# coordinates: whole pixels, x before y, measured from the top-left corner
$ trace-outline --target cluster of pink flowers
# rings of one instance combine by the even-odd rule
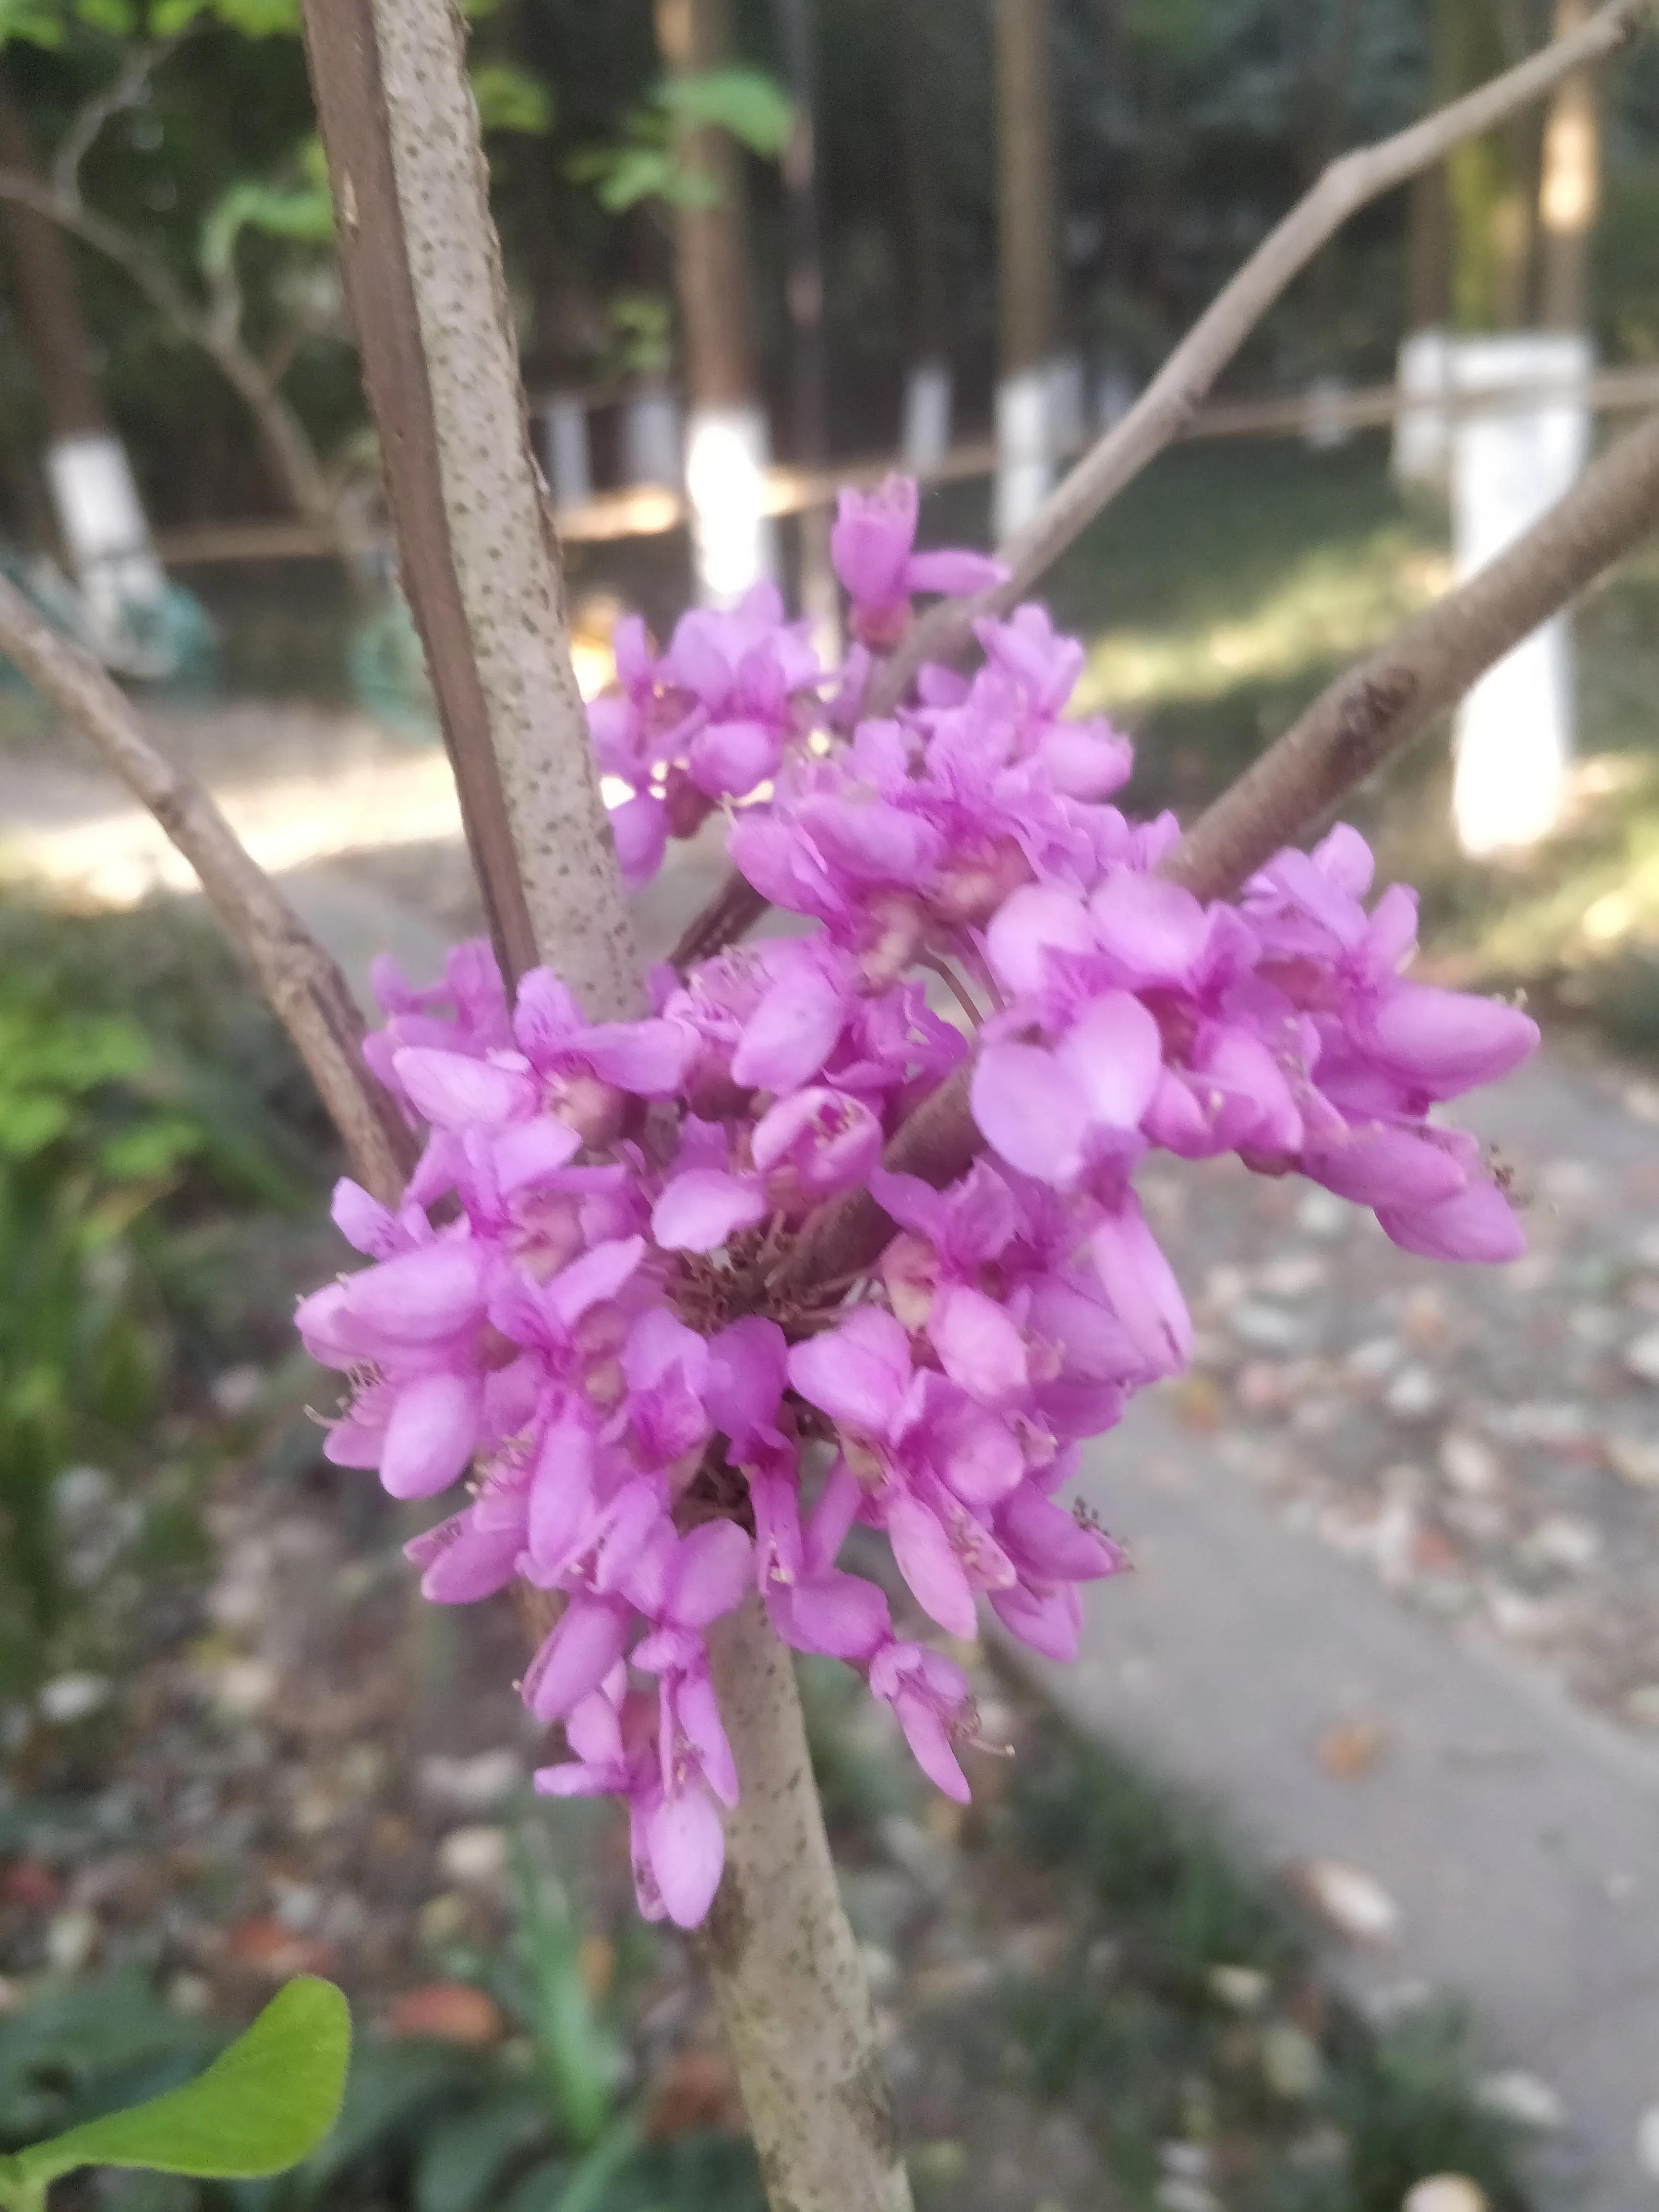
[[[1537,1040],[1523,1014],[1405,979],[1416,904],[1397,888],[1365,909],[1371,859],[1352,830],[1273,860],[1235,901],[1204,903],[1155,872],[1177,834],[1170,817],[1134,825],[1109,802],[1130,772],[1130,747],[1104,721],[1065,718],[1083,655],[1035,606],[979,627],[985,662],[971,680],[930,666],[890,719],[859,714],[874,653],[902,634],[912,591],[975,588],[993,571],[975,555],[915,555],[914,487],[843,496],[833,546],[858,643],[832,676],[765,592],[730,614],[688,614],[657,659],[636,624],[618,635],[618,690],[592,710],[601,757],[631,785],[617,830],[636,879],[714,805],[769,787],[731,821],[732,857],[766,897],[822,925],[656,976],[649,1018],[593,1024],[548,970],[526,975],[510,1005],[487,947],[462,946],[433,989],[415,990],[386,963],[369,1062],[428,1139],[397,1212],[342,1182],[334,1218],[369,1263],[307,1298],[298,1317],[307,1349],[352,1380],[326,1451],[410,1499],[467,1482],[467,1502],[409,1548],[433,1600],[465,1602],[521,1579],[563,1600],[522,1688],[538,1720],[562,1723],[572,1757],[537,1776],[546,1792],[624,1796],[641,1909],[693,1926],[714,1895],[738,1779],[710,1677],[705,1632],[755,1590],[786,1644],[860,1668],[938,1786],[961,1799],[975,1721],[961,1666],[896,1629],[885,1590],[839,1563],[855,1524],[881,1534],[918,1611],[953,1639],[975,1636],[981,1595],[1006,1630],[1051,1659],[1075,1652],[1082,1583],[1118,1572],[1123,1555],[1086,1512],[1058,1503],[1086,1440],[1111,1427],[1134,1389],[1182,1368],[1193,1336],[1180,1289],[1136,1202],[1133,1172],[1148,1147],[1306,1176],[1371,1208],[1397,1243],[1434,1257],[1501,1261],[1522,1249],[1518,1225],[1472,1139],[1431,1121],[1431,1107],[1516,1066]],[[885,1144],[916,1105],[970,1059],[969,1097],[984,1153],[945,1190],[881,1167]],[[823,1207],[866,1188],[896,1226],[866,1275],[802,1292],[786,1271],[796,1232]],[[927,977],[950,985],[952,1021],[928,1004]]]

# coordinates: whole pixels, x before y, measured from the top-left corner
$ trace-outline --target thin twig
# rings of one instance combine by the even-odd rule
[[[890,714],[925,660],[949,660],[971,641],[975,619],[1004,612],[1026,593],[1050,564],[1152,459],[1188,429],[1216,378],[1290,283],[1356,210],[1435,162],[1458,144],[1536,102],[1572,71],[1608,54],[1632,38],[1654,0],[1611,0],[1588,23],[1480,88],[1389,138],[1338,158],[1270,234],[1212,303],[1127,413],[1083,456],[1030,520],[1000,552],[1009,574],[1006,582],[969,599],[941,602],[915,624],[894,654],[871,672],[864,708],[872,716]],[[748,932],[766,903],[734,871],[685,931],[672,957],[679,969],[714,954]]]
[[[975,1030],[981,1025],[985,1018],[983,1012],[975,1003],[962,981],[944,959],[927,956],[921,963],[945,983]]]
[[[463,69],[465,25],[449,0],[305,0],[301,12],[332,190],[341,270],[383,459],[403,583],[420,631],[492,935],[509,979],[548,958],[594,1019],[621,1019],[645,1007],[643,983],[583,706],[572,666],[558,546],[542,510],[499,242],[491,226],[478,118]]]
[[[362,1020],[338,969],[240,842],[206,789],[160,752],[125,696],[90,656],[51,628],[11,584],[0,578],[0,651],[78,731],[89,738],[194,867],[223,927],[255,970],[265,995],[295,1043],[348,1148],[357,1178],[385,1202],[395,1201],[414,1163],[416,1146],[391,1097],[371,1077],[362,1059]]]
[[[122,268],[166,323],[210,356],[247,405],[295,507],[307,519],[332,531],[335,520],[331,494],[303,422],[252,351],[235,335],[224,333],[213,313],[194,301],[163,262],[138,236],[98,212],[73,194],[68,195],[19,170],[0,170],[0,197],[27,207],[68,231]]]
[[[173,52],[186,33],[135,47],[112,82],[88,99],[76,113],[53,155],[51,173],[54,190],[66,200],[80,200],[80,171],[85,158],[109,121],[118,113],[143,101],[153,72]]]
[[[1402,627],[1378,649],[1334,681],[1279,739],[1200,817],[1165,864],[1164,872],[1204,898],[1228,893],[1451,706],[1479,676],[1553,613],[1571,603],[1601,571],[1659,526],[1659,414],[1611,446],[1540,522],[1485,568]]]
[[[969,599],[941,603],[915,624],[872,685],[866,711],[887,714],[927,659],[949,659],[971,640],[974,620],[1004,611],[1020,599],[1074,538],[1189,422],[1216,378],[1288,285],[1356,210],[1440,160],[1455,147],[1534,104],[1571,73],[1614,52],[1631,39],[1655,0],[1609,0],[1589,21],[1479,88],[1388,139],[1341,155],[1267,236],[1214,301],[1127,414],[1082,458],[1025,526],[1000,550],[1008,580]]]
[[[1550,616],[1571,603],[1602,571],[1659,526],[1659,415],[1610,447],[1543,518],[1496,560],[1421,614],[1332,684],[1204,815],[1164,863],[1163,872],[1205,899],[1227,895],[1384,762],[1425,731],[1478,678]],[[982,1145],[969,1105],[971,1063],[952,1074],[903,1124],[887,1147],[883,1165],[943,1188],[966,1172]],[[780,1288],[811,1296],[820,1276],[871,1266],[894,1232],[894,1224],[866,1189],[823,1209],[807,1226],[779,1279]]]

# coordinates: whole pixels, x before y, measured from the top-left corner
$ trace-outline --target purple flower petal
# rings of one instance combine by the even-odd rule
[[[966,1285],[944,1286],[933,1300],[927,1332],[939,1353],[945,1372],[973,1396],[987,1405],[1008,1404],[1025,1391],[1030,1376],[1024,1339],[1003,1307],[981,1291]]]
[[[1012,1166],[1039,1180],[1063,1188],[1075,1181],[1083,1166],[1084,1144],[1090,1121],[1088,1101],[1078,1081],[1048,1052],[1021,1043],[1003,1042],[982,1048],[970,1085],[970,1104],[975,1123],[991,1147]]]
[[[392,1346],[438,1344],[477,1325],[484,1318],[487,1254],[471,1241],[454,1240],[437,1243],[394,1257],[350,1278],[346,1285],[344,1312],[363,1350],[370,1336],[383,1336]]]
[[[1076,1081],[1086,1098],[1091,1121],[1118,1131],[1136,1129],[1153,1097],[1162,1069],[1162,1042],[1157,1023],[1139,1000],[1122,992],[1107,992],[1087,1006],[1056,1048],[1054,1059]]]
[[[839,1425],[860,1437],[883,1437],[896,1415],[910,1377],[912,1365],[907,1334],[896,1320],[873,1309],[860,1309],[830,1332],[796,1345],[788,1354],[789,1379],[796,1390]]]
[[[630,1606],[615,1598],[592,1596],[584,1592],[573,1595],[561,1620],[544,1641],[527,1670],[523,1685],[523,1700],[538,1720],[547,1723],[561,1718],[600,1684],[623,1656],[633,1614]]]
[[[969,1642],[975,1637],[977,1626],[973,1594],[963,1565],[944,1528],[932,1511],[906,1492],[896,1492],[884,1502],[884,1517],[890,1547],[902,1575],[923,1610],[950,1634]]]
[[[1391,1240],[1407,1251],[1437,1260],[1502,1263],[1520,1258],[1527,1248],[1523,1229],[1504,1197],[1494,1184],[1481,1177],[1457,1194],[1434,1206],[1419,1210],[1378,1206],[1376,1218]]]
[[[826,975],[809,972],[785,976],[767,991],[744,1027],[731,1062],[733,1080],[740,1085],[781,1093],[797,1089],[817,1073],[839,1038],[848,1012],[843,994]]]
[[[712,1903],[723,1870],[725,1844],[722,1826],[713,1798],[703,1787],[696,1785],[664,1797],[647,1817],[645,1841],[651,1872],[668,1917],[684,1929],[701,1925]]]
[[[720,1170],[697,1169],[672,1178],[652,1209],[652,1230],[655,1241],[664,1250],[712,1251],[725,1244],[735,1230],[756,1224],[768,1212],[764,1187],[758,1176],[738,1176]]]
[[[386,1431],[380,1466],[381,1484],[394,1498],[412,1499],[433,1496],[459,1479],[476,1449],[483,1390],[479,1377],[441,1371],[400,1387]]]
[[[667,1577],[664,1616],[678,1627],[700,1630],[733,1609],[750,1589],[753,1575],[753,1547],[747,1534],[729,1519],[707,1522],[681,1539]]]
[[[538,1102],[537,1085],[529,1073],[456,1053],[413,1046],[394,1054],[394,1071],[418,1114],[442,1129],[471,1127],[497,1127],[534,1113]]]
[[[1115,1313],[1154,1375],[1179,1373],[1191,1356],[1193,1336],[1190,1317],[1172,1270],[1132,1200],[1121,1212],[1103,1221],[1090,1240],[1091,1257]]]

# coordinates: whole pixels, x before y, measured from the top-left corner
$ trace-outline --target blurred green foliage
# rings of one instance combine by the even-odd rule
[[[59,1660],[58,1635],[113,1559],[77,1565],[64,1521],[60,1482],[70,1468],[88,1466],[136,1496],[155,1468],[157,1421],[176,1405],[194,1353],[212,1359],[212,1339],[198,1325],[212,1287],[191,1259],[233,1224],[300,1212],[315,1190],[299,1131],[285,1127],[253,1068],[240,1068],[222,1048],[246,1024],[241,981],[217,948],[145,919],[79,922],[0,908],[0,1688],[25,1687]],[[142,1551],[144,1513],[130,1532]],[[155,1530],[171,1524],[163,1501]],[[229,987],[222,1011],[211,1000]]]
[[[583,1975],[582,1941],[593,1936],[550,1864],[547,1822],[540,1811],[521,1828],[515,1847],[516,1928],[498,1954],[451,1948],[439,1961],[444,1972],[487,1991],[501,2008],[511,2033],[487,2049],[426,2038],[357,2037],[337,2124],[295,2170],[269,2181],[173,2183],[160,2197],[153,2185],[123,2183],[111,2201],[149,2212],[312,2212],[370,2203],[405,2207],[414,2212],[763,2212],[752,2154],[743,2140],[702,2130],[659,2140],[624,2041],[624,2015],[637,1971],[650,1959],[650,1939],[635,1927],[619,1932],[620,1962],[603,2003],[592,1997]],[[0,2150],[164,2092],[191,2075],[224,2040],[222,2031],[161,2003],[140,1970],[45,1986],[22,2010],[0,2018]]]
[[[686,163],[682,145],[686,131],[721,128],[752,153],[773,160],[781,155],[793,127],[794,107],[780,85],[763,71],[730,67],[665,79],[626,118],[620,143],[580,149],[568,158],[568,173],[578,181],[593,184],[601,206],[618,215],[647,199],[660,199],[668,208],[704,208],[718,204],[720,191],[711,177]]]

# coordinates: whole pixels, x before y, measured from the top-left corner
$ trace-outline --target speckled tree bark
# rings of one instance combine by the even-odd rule
[[[531,453],[476,114],[463,72],[463,27],[447,0],[304,0],[307,40],[338,217],[343,264],[377,425],[405,585],[427,648],[474,859],[504,964],[515,971],[544,957],[600,1018],[629,1016],[644,999],[627,913],[569,659],[558,558]],[[842,1907],[812,1778],[791,1660],[754,1602],[710,1635],[711,1656],[742,1790],[708,1941],[709,1963],[775,2212],[907,2212],[909,2204],[861,1961]]]
[[[304,28],[336,204],[342,266],[380,446],[404,583],[422,637],[497,949],[511,974],[551,957],[592,1017],[612,1019],[643,1011],[643,994],[631,929],[569,653],[560,562],[533,460],[477,115],[463,67],[465,26],[448,0],[305,0]]]
[[[711,1671],[742,1781],[741,1802],[726,1823],[726,1864],[703,1940],[773,2212],[909,2212],[911,2197],[875,2029],[866,1973],[839,1893],[810,1762],[792,1657],[772,1633],[757,1598],[709,1632]]]

